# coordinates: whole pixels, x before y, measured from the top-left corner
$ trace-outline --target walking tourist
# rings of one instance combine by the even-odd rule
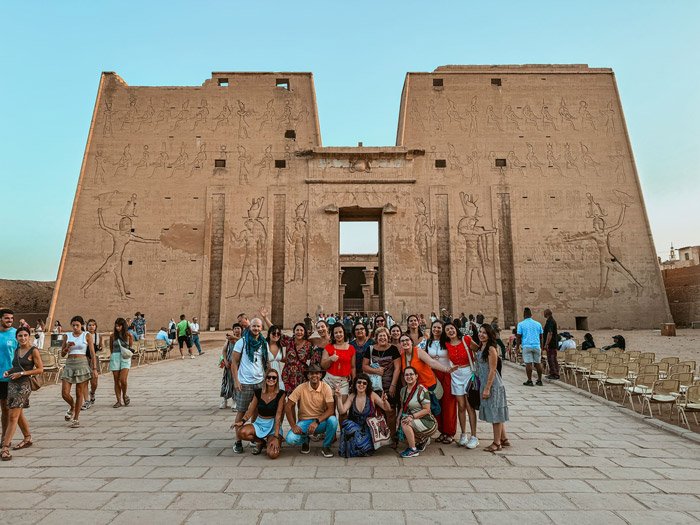
[[[56,334],[60,334],[63,333],[62,325],[61,324],[59,320],[56,320],[54,324],[54,329],[53,327],[52,333]]]
[[[282,420],[284,416],[285,398],[285,392],[279,385],[280,375],[276,369],[270,367],[265,376],[265,383],[262,389],[255,389],[248,409],[241,420],[235,423],[238,441],[249,441],[253,443],[252,454],[259,455],[264,448],[269,459],[276,459],[279,455],[282,436]]]
[[[112,408],[118,408],[122,406],[129,406],[130,402],[130,398],[127,394],[128,382],[128,375],[131,364],[131,359],[132,349],[134,341],[132,336],[126,329],[126,320],[122,318],[117,318],[114,324],[114,328],[109,340],[110,354],[109,368],[113,375],[114,386],[114,390],[116,401]]]
[[[305,373],[308,367],[308,362],[311,358],[312,346],[307,337],[308,335],[305,323],[296,323],[293,328],[293,338],[286,349],[286,359],[284,367],[282,371],[280,388],[285,389],[288,395],[299,385],[305,381]]]
[[[480,381],[481,399],[478,419],[491,423],[493,427],[493,443],[483,450],[490,452],[495,452],[511,445],[506,435],[505,424],[509,418],[505,387],[497,369],[498,361],[498,351],[494,332],[490,325],[485,324],[480,328],[479,337],[481,350],[477,359],[478,375]]]
[[[19,426],[23,435],[23,440],[12,449],[19,450],[30,447],[33,443],[28,422],[24,414],[24,409],[29,407],[29,399],[32,389],[30,377],[43,375],[43,366],[39,349],[33,345],[29,327],[20,327],[15,333],[18,345],[15,349],[12,361],[12,367],[3,371],[2,377],[9,380],[6,399],[8,412],[7,426],[3,433],[0,455],[2,461],[12,460],[12,456],[9,451],[17,426]]]
[[[533,319],[531,309],[527,306],[524,310],[524,319],[517,326],[517,344],[521,349],[523,361],[525,363],[527,379],[523,384],[526,386],[533,386],[532,377],[532,370],[534,365],[537,372],[538,378],[536,384],[542,386],[541,348],[543,329],[541,324]]]
[[[266,339],[262,336],[262,319],[255,318],[250,321],[249,329],[244,331],[241,338],[235,343],[233,351],[233,358],[231,362],[231,373],[234,380],[236,395],[236,416],[235,423],[240,422],[248,409],[254,394],[254,389],[263,387],[265,374],[267,367],[267,358],[268,352]],[[244,453],[241,440],[237,439],[232,450],[238,454]]]
[[[348,397],[345,402],[342,401],[340,390],[335,390],[335,401],[340,415],[347,415],[340,426],[339,456],[344,457],[363,457],[371,455],[375,450],[370,429],[367,423],[367,418],[377,416],[377,407],[386,412],[390,410],[391,406],[385,391],[381,396],[371,390],[370,380],[367,374],[362,373],[357,376],[353,383],[352,393]]]
[[[313,321],[308,312],[307,312],[305,317],[303,321],[303,323],[306,329],[307,333],[311,333],[313,325]]]
[[[187,320],[185,314],[180,314],[180,320],[177,324],[177,337],[181,359],[184,359],[183,345],[186,345],[191,359],[194,359],[195,357],[192,351],[191,331]]]
[[[136,335],[134,339],[136,341],[145,340],[146,328],[146,323],[145,316],[140,312],[136,312],[132,323],[135,329]]]
[[[14,312],[9,309],[0,309],[0,372],[11,369],[15,351],[18,345],[16,335],[17,329],[12,326],[14,321]],[[7,402],[9,379],[0,373],[0,405],[2,432],[2,439],[0,439],[0,443],[4,443],[4,436],[8,424],[9,412]]]
[[[436,377],[441,384],[442,396],[440,400],[440,413],[435,415],[438,422],[438,427],[440,431],[440,435],[435,441],[446,444],[452,443],[456,434],[457,408],[457,402],[452,393],[451,386],[451,367],[447,349],[445,345],[446,341],[446,337],[443,330],[443,323],[440,319],[432,323],[429,337],[425,342],[425,349],[429,356],[440,364],[443,369],[436,369],[435,373]]]
[[[266,339],[267,343],[267,352],[268,367],[277,371],[278,375],[277,382],[280,389],[285,390],[284,383],[281,378],[286,359],[286,349],[281,341],[282,335],[281,328],[273,324],[268,330],[268,334]]]
[[[221,401],[219,407],[221,409],[227,408],[229,399],[232,399],[232,407],[235,411],[235,403],[234,399],[235,391],[235,383],[232,375],[231,364],[233,360],[233,352],[236,342],[241,338],[243,330],[239,323],[234,323],[232,327],[232,332],[226,334],[226,342],[222,350],[220,365],[223,370],[223,374],[220,392]]]
[[[429,393],[425,387],[419,383],[417,370],[409,365],[404,371],[403,375],[405,386],[401,389],[400,398],[399,430],[397,432],[400,440],[406,440],[407,448],[399,454],[403,458],[408,458],[418,456],[420,452],[424,451],[430,441],[430,437],[437,431],[437,421],[431,413],[431,402]]]
[[[556,320],[553,317],[551,309],[545,309],[543,313],[546,320],[543,330],[543,334],[544,348],[547,354],[547,364],[549,372],[548,379],[555,380],[559,380],[559,366],[557,356],[559,339]]]
[[[85,400],[82,407],[83,411],[89,409],[95,402],[96,391],[98,386],[99,374],[99,362],[100,354],[102,350],[100,336],[97,330],[97,323],[95,319],[89,319],[87,322],[87,331],[92,336],[95,355],[94,361],[88,350],[88,354],[86,354],[88,361],[91,365],[94,363],[95,367],[91,369],[92,375],[90,382],[90,387],[89,398]]]
[[[37,347],[41,350],[43,349],[45,340],[46,327],[43,320],[39,319],[35,327],[35,337],[36,341],[35,343]]]
[[[197,317],[193,317],[192,322],[189,323],[190,330],[191,334],[192,344],[197,348],[198,354],[200,356],[204,354],[201,347],[200,338],[200,326]]]
[[[84,330],[85,322],[81,316],[74,316],[71,320],[72,331],[68,333],[63,343],[61,355],[66,357],[66,361],[60,377],[62,381],[62,397],[70,407],[65,415],[65,420],[70,422],[70,428],[79,428],[79,417],[82,406],[87,393],[87,384],[92,376],[91,369],[97,368],[92,335]],[[92,356],[93,362],[92,366],[88,362],[87,357],[88,349]],[[75,400],[71,395],[71,386],[75,384]]]
[[[172,342],[173,341],[177,340],[177,325],[174,320],[175,319],[171,318],[168,325],[168,332],[169,338]]]
[[[336,436],[338,422],[335,416],[335,407],[333,389],[326,383],[321,381],[324,371],[316,365],[310,365],[307,374],[308,381],[300,385],[289,395],[285,410],[287,419],[291,428],[286,435],[286,442],[292,446],[301,446],[301,453],[307,455],[310,451],[309,436],[324,434],[321,453],[325,457],[330,458],[334,455],[330,447]]]
[[[446,323],[444,328],[447,339],[446,346],[451,365],[459,367],[451,373],[451,391],[457,402],[457,413],[461,434],[458,445],[471,449],[477,448],[479,442],[476,436],[477,430],[477,416],[475,408],[469,402],[467,396],[468,384],[476,370],[474,364],[476,357],[474,353],[479,347],[469,335],[461,336],[454,323]],[[466,434],[466,424],[467,414],[469,420],[470,434]]]

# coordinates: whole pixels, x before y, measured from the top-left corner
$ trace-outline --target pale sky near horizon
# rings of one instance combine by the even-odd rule
[[[214,71],[313,71],[324,146],[395,144],[400,95],[406,71],[431,71],[443,64],[585,63],[593,67],[611,67],[615,72],[657,252],[665,258],[671,242],[677,247],[700,244],[700,164],[698,157],[700,130],[700,70],[698,66],[700,1],[591,0],[584,3],[554,1],[456,2],[323,2],[147,1],[72,1],[50,2],[5,0],[0,6],[0,179],[2,186],[3,243],[0,252],[0,278],[54,280],[57,272],[101,71],[115,71],[130,85],[200,85]],[[351,241],[363,238],[363,232],[344,235],[343,251],[373,251],[367,244],[355,245]]]

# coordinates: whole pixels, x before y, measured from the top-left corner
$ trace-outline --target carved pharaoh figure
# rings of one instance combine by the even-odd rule
[[[293,275],[288,282],[295,282],[293,281],[303,282],[305,277],[305,266],[308,237],[308,229],[306,217],[306,213],[308,205],[308,201],[304,201],[295,209],[295,215],[294,230],[290,231],[288,227],[286,233],[287,240],[292,246],[292,253],[294,265]]]
[[[492,261],[489,248],[490,238],[496,233],[496,229],[487,229],[481,226],[477,226],[479,219],[478,210],[475,197],[460,191],[460,197],[465,214],[458,224],[458,232],[465,238],[466,248],[466,256],[465,260],[466,268],[465,279],[466,293],[480,295],[497,293],[490,288],[486,274],[486,265]],[[480,285],[480,289],[476,287],[474,281],[475,276]]]
[[[416,203],[418,212],[414,231],[416,244],[418,248],[418,252],[420,257],[421,271],[429,273],[436,273],[432,264],[432,238],[435,234],[436,228],[435,224],[430,222],[426,205],[422,198],[417,198]]]

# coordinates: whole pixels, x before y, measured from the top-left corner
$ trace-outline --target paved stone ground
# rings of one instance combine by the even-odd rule
[[[111,378],[103,377],[96,406],[82,415],[80,429],[68,429],[63,419],[65,408],[56,385],[32,394],[33,407],[28,413],[36,445],[29,449],[15,452],[13,461],[0,464],[0,515],[6,523],[150,523],[322,523],[498,523],[597,523],[700,523],[700,446],[553,384],[540,388],[522,387],[523,369],[509,366],[504,371],[512,413],[508,428],[513,447],[496,455],[456,447],[431,445],[422,456],[401,461],[391,449],[381,450],[375,457],[352,460],[323,458],[316,447],[308,457],[286,448],[279,459],[232,454],[231,411],[217,409],[220,377],[215,350],[196,360],[173,360],[132,370],[130,381],[131,407],[112,409]],[[483,424],[479,433],[483,446],[490,442],[491,427]]]

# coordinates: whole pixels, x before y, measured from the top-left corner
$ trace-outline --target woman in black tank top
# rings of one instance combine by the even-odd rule
[[[268,368],[265,375],[265,383],[263,389],[254,389],[254,396],[247,411],[242,420],[234,425],[239,441],[246,440],[254,443],[253,454],[260,454],[264,446],[270,459],[275,459],[280,455],[281,433],[281,425],[284,413],[286,392],[279,389],[279,374],[274,368]]]

